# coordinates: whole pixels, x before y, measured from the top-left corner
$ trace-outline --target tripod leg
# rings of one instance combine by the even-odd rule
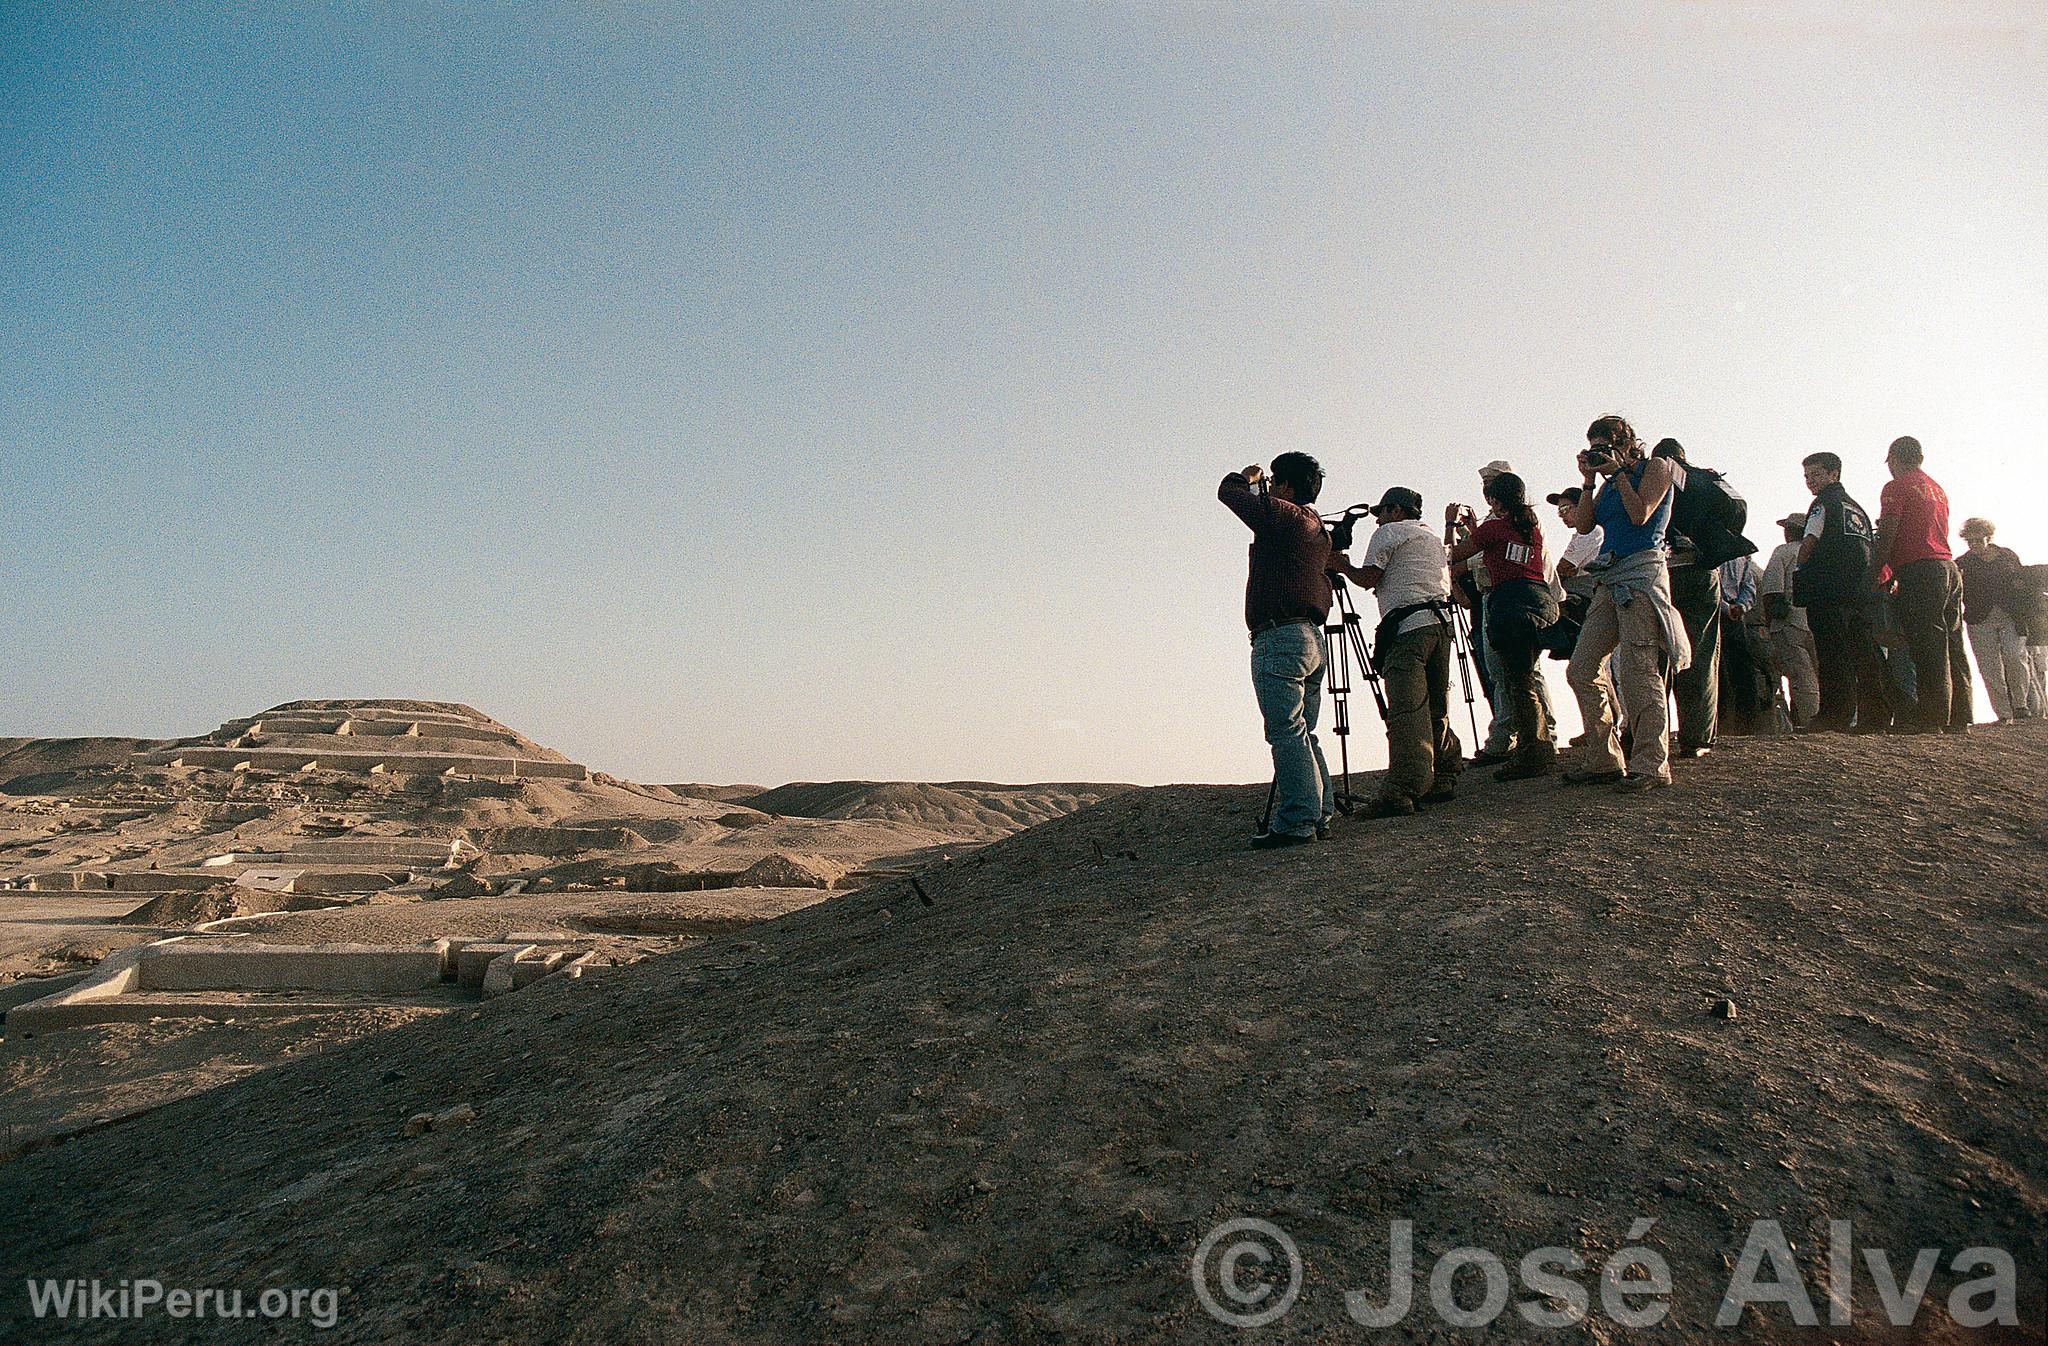
[[[1260,823],[1259,831],[1263,833],[1268,831],[1277,788],[1277,777],[1269,785],[1269,789]]]
[[[1454,606],[1452,610],[1454,619],[1454,647],[1457,657],[1463,694],[1476,745],[1483,742],[1477,728],[1471,661],[1473,654],[1469,626],[1462,611]]]

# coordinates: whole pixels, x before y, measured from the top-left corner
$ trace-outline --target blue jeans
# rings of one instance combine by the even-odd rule
[[[1305,622],[1277,627],[1260,633],[1252,642],[1253,682],[1274,764],[1274,807],[1268,826],[1272,832],[1306,837],[1335,813],[1335,797],[1325,758],[1315,736],[1325,673],[1318,628]]]

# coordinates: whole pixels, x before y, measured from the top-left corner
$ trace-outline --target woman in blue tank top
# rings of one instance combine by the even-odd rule
[[[1641,458],[1632,465],[1615,471],[1601,487],[1594,499],[1595,520],[1604,530],[1604,554],[1619,560],[1645,550],[1664,547],[1675,496],[1669,482],[1670,466],[1662,460]],[[1662,496],[1645,523],[1636,524],[1618,483],[1625,478],[1639,497],[1644,494],[1644,480],[1654,464],[1662,477]]]
[[[1671,602],[1664,546],[1673,506],[1673,468],[1666,459],[1645,458],[1641,441],[1623,417],[1605,415],[1588,427],[1588,448],[1579,458],[1584,484],[1571,523],[1586,532],[1596,523],[1604,529],[1603,554],[1586,572],[1595,579],[1594,594],[1566,675],[1580,703],[1585,730],[1579,767],[1564,774],[1568,783],[1613,782],[1627,790],[1657,789],[1671,785],[1667,745],[1666,704],[1670,676],[1690,662],[1690,648]],[[1617,736],[1620,705],[1628,707],[1632,747],[1624,759]],[[1611,682],[1603,667],[1610,652],[1616,656],[1616,676]]]

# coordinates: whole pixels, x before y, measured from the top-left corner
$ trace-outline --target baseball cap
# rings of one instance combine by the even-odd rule
[[[1581,487],[1572,486],[1555,493],[1549,494],[1546,498],[1548,502],[1554,505],[1568,502],[1575,504],[1581,499],[1583,492]]]
[[[1809,515],[1802,513],[1795,513],[1787,516],[1778,521],[1778,526],[1782,528],[1801,527],[1808,521]]]
[[[1510,464],[1504,460],[1495,460],[1478,469],[1478,474],[1482,481],[1490,481],[1495,477],[1512,471]]]
[[[1391,508],[1403,508],[1419,515],[1422,511],[1423,501],[1420,494],[1411,489],[1397,486],[1388,488],[1378,503],[1371,507],[1371,512],[1376,516]]]

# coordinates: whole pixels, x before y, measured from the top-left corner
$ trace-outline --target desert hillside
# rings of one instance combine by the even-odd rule
[[[1340,822],[1327,844],[1276,854],[1247,853],[1262,787],[1135,790],[953,861],[893,880],[578,985],[545,980],[522,993],[355,1042],[0,1164],[0,1280],[144,1273],[181,1285],[346,1286],[335,1341],[1237,1341],[1194,1298],[1188,1262],[1207,1232],[1233,1216],[1269,1220],[1293,1238],[1305,1267],[1299,1302],[1258,1340],[1359,1340],[1343,1291],[1385,1292],[1389,1221],[1412,1219],[1419,1266],[1462,1244],[1503,1257],[1561,1244],[1593,1264],[1636,1242],[1669,1260],[1674,1303],[1657,1341],[1884,1340],[1869,1276],[1856,1282],[1856,1332],[1800,1333],[1779,1315],[1718,1332],[1710,1321],[1752,1220],[1779,1219],[1811,1284],[1820,1284],[1830,1218],[1853,1220],[1858,1248],[1943,1249],[1917,1340],[2041,1340],[2040,1240],[2048,1226],[2047,732],[2026,726],[1953,740],[1823,738],[1731,743],[1649,800],[1474,778],[1461,799],[1414,821]],[[1954,1252],[1984,1244],[2027,1260],[2016,1333],[1960,1335],[1942,1327]],[[242,1326],[157,1320],[99,1327],[107,1340],[245,1340]],[[1507,1314],[1486,1340],[1630,1340],[1609,1322],[1560,1338]],[[468,1127],[404,1137],[407,1116],[468,1103]],[[1456,1337],[1424,1307],[1400,1329],[1406,1340]],[[1,1337],[26,1309],[13,1293],[0,1299]]]
[[[1064,815],[1133,787],[1092,783],[1051,783],[1012,785],[977,782],[834,781],[792,783],[745,797],[746,807],[781,816],[896,823],[972,835],[987,833],[1006,835]]]

